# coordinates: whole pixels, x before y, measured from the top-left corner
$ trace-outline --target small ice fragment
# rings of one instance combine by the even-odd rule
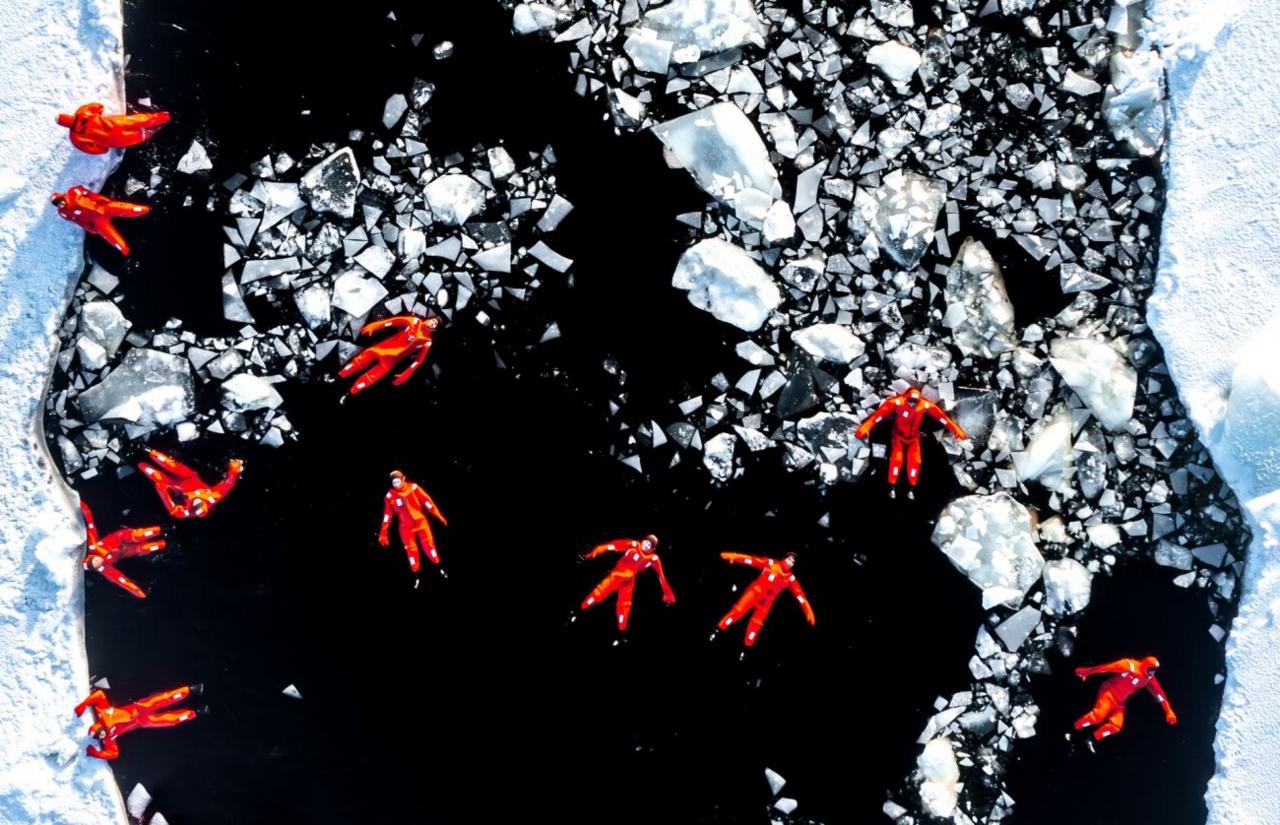
[[[126,809],[129,816],[136,820],[141,821],[152,801],[152,796],[142,784],[138,782],[129,793],[126,800]]]
[[[1035,629],[1041,619],[1041,611],[1029,605],[1023,607],[995,628],[995,632],[1009,652],[1016,652]]]
[[[348,146],[330,155],[305,173],[300,182],[300,193],[316,212],[333,214],[345,218],[353,218],[356,204],[356,191],[359,185],[360,177],[353,150]]]
[[[205,148],[199,141],[193,140],[189,149],[177,163],[177,172],[190,175],[213,169],[213,165]]]
[[[434,179],[424,188],[423,193],[434,218],[443,224],[456,226],[461,225],[483,209],[485,201],[484,189],[476,180],[467,174],[443,174]]]
[[[847,364],[864,354],[866,348],[864,342],[856,336],[849,327],[838,324],[816,324],[791,333],[792,340],[799,346],[819,361]]]
[[[452,56],[454,52],[454,44],[450,41],[444,40],[434,46],[432,50],[432,55],[435,60],[443,60]]]
[[[235,412],[242,412],[277,408],[283,403],[283,399],[270,383],[258,376],[247,373],[239,373],[223,382],[221,389],[223,406]]]
[[[293,699],[300,700],[303,698],[301,693],[295,685],[290,684],[282,690],[282,694]]]
[[[1044,567],[1043,574],[1045,589],[1045,609],[1051,615],[1063,616],[1078,612],[1086,607],[1090,601],[1092,573],[1083,564],[1073,559],[1065,558],[1048,562]]]
[[[715,480],[719,481],[726,481],[732,476],[734,465],[734,453],[737,437],[734,433],[728,432],[720,434],[705,442],[704,447],[703,463]]]
[[[327,288],[318,284],[313,284],[294,293],[294,301],[304,321],[310,329],[315,329],[329,322],[331,315],[330,294]]]
[[[388,98],[385,104],[382,118],[382,122],[385,127],[389,129],[395,126],[404,115],[408,108],[408,102],[405,95],[397,93]]]
[[[765,774],[770,790],[771,796],[777,796],[786,784],[786,780],[781,775],[769,768],[765,768]]]

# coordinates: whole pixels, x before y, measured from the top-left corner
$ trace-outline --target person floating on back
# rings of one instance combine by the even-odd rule
[[[1083,681],[1097,674],[1115,674],[1101,685],[1094,708],[1075,722],[1074,726],[1076,730],[1097,726],[1093,733],[1095,740],[1101,740],[1123,730],[1125,716],[1125,706],[1130,697],[1140,690],[1145,689],[1152,694],[1163,710],[1168,724],[1173,725],[1177,724],[1177,717],[1155,675],[1160,665],[1156,657],[1147,657],[1140,660],[1127,658],[1094,667],[1078,667],[1075,672]]]
[[[384,498],[384,511],[378,539],[380,546],[389,547],[389,531],[393,517],[396,521],[401,541],[404,547],[411,571],[417,573],[420,568],[420,555],[423,551],[434,564],[441,565],[441,560],[428,518],[433,517],[447,527],[447,521],[429,495],[417,484],[407,480],[402,472],[396,470],[391,473],[391,487]]]
[[[69,129],[71,142],[78,150],[91,154],[103,154],[114,148],[126,148],[138,145],[151,139],[158,130],[170,122],[171,118],[168,112],[161,111],[109,116],[104,115],[104,106],[98,102],[79,106],[74,115],[59,114],[56,122]]]
[[[171,727],[190,721],[207,712],[207,708],[166,711],[165,709],[203,691],[203,685],[195,684],[155,694],[119,707],[111,706],[103,690],[95,690],[74,709],[78,717],[88,709],[93,709],[95,720],[88,733],[100,742],[101,747],[91,745],[85,750],[90,756],[111,761],[119,756],[118,737],[137,729]]]
[[[227,474],[223,480],[215,485],[209,485],[194,470],[171,457],[157,450],[147,450],[148,455],[154,464],[144,461],[138,462],[138,468],[152,483],[170,515],[175,518],[204,518],[235,486],[244,466],[240,458],[229,461]]]
[[[594,606],[616,592],[616,613],[618,630],[626,631],[632,605],[636,578],[645,571],[652,568],[657,574],[663,593],[663,602],[668,605],[676,602],[676,597],[664,573],[661,561],[656,551],[659,541],[655,535],[647,535],[642,540],[618,539],[598,546],[581,558],[588,561],[608,552],[623,554],[612,571],[596,586],[581,604],[580,609],[585,610]]]
[[[130,253],[129,245],[111,220],[115,218],[136,218],[149,214],[151,206],[114,200],[88,190],[82,186],[73,186],[64,193],[53,193],[51,200],[61,217],[78,225],[87,232],[101,236],[122,255],[127,257]]]
[[[147,595],[145,591],[116,568],[115,563],[123,559],[149,555],[162,551],[166,545],[165,539],[159,538],[162,532],[159,526],[136,528],[121,528],[100,539],[93,516],[88,504],[82,501],[80,506],[86,525],[86,552],[83,562],[84,569],[97,571],[107,579],[139,599],[145,599]]]
[[[867,439],[875,427],[891,415],[895,419],[889,457],[888,478],[892,497],[905,460],[907,468],[907,480],[911,489],[918,484],[921,461],[920,429],[925,415],[932,417],[948,428],[957,439],[966,440],[968,434],[937,405],[923,397],[919,389],[913,388],[883,402],[880,407],[859,426],[855,433],[856,438],[863,440]],[[914,488],[908,494],[914,498]]]
[[[358,394],[383,379],[404,360],[412,359],[408,365],[393,378],[392,385],[399,386],[406,382],[424,363],[432,345],[432,335],[441,322],[437,317],[426,318],[414,315],[401,315],[366,324],[359,333],[363,336],[387,329],[397,330],[393,335],[362,350],[340,369],[339,377],[347,378],[363,372],[349,390],[351,395]]]
[[[810,625],[817,624],[814,612],[793,571],[796,555],[790,552],[781,560],[730,552],[721,553],[721,558],[731,563],[744,564],[760,570],[760,574],[717,625],[719,631],[724,631],[748,613],[752,613],[747,625],[744,641],[746,647],[753,646],[776,599],[785,590],[789,590],[798,602]]]

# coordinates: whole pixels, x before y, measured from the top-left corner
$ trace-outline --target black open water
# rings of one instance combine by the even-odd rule
[[[208,436],[196,444],[157,443],[217,473],[233,453],[248,462],[242,483],[207,521],[171,522],[140,475],[78,484],[105,530],[120,524],[164,523],[171,548],[156,559],[126,565],[152,596],[141,604],[90,575],[87,608],[89,663],[122,700],[186,682],[204,681],[211,715],[178,729],[127,736],[115,772],[124,790],[144,782],[170,823],[483,823],[535,818],[567,823],[767,823],[766,765],[782,773],[803,814],[828,824],[878,822],[886,792],[910,772],[934,697],[963,689],[981,611],[978,593],[928,541],[936,513],[957,493],[941,449],[928,440],[919,499],[889,503],[879,470],[825,496],[767,459],[730,487],[706,494],[703,470],[688,466],[647,481],[602,452],[613,433],[603,401],[615,383],[599,366],[616,356],[640,405],[699,391],[738,337],[668,287],[682,234],[672,218],[705,202],[685,173],[666,169],[650,135],[615,136],[595,103],[574,96],[561,51],[509,35],[507,14],[494,2],[354,4],[335,10],[298,2],[127,0],[128,93],[177,113],[151,149],[130,154],[108,190],[180,156],[197,135],[212,148],[217,182],[274,148],[300,156],[309,145],[377,124],[385,98],[420,77],[437,82],[428,141],[438,155],[504,139],[512,152],[556,147],[560,191],[578,206],[551,242],[576,261],[574,289],[545,291],[534,309],[500,319],[536,341],[547,316],[558,319],[565,335],[515,372],[494,369],[488,342],[459,325],[440,335],[431,357],[441,373],[340,404],[340,384],[281,385],[301,441],[275,451]],[[1208,636],[1204,595],[1177,590],[1163,573],[1142,569],[1096,585],[1076,657],[1036,684],[1041,736],[1022,744],[1012,778],[1018,823],[1202,823],[1221,655]],[[139,328],[177,317],[202,335],[231,332],[220,311],[221,214],[203,210],[205,186],[194,184],[195,208],[181,208],[181,180],[150,217],[124,227],[136,251],[126,266],[92,239],[90,249],[123,277],[124,311]],[[1174,730],[1136,701],[1126,733],[1095,756],[1062,736],[1094,696],[1070,675],[1070,665],[1151,650],[1167,662],[1161,676],[1184,723]],[[711,643],[707,635],[751,573],[718,560],[723,549],[778,555],[793,549],[819,621],[811,630],[794,604],[778,603],[758,645],[741,660],[737,632]],[[607,606],[569,621],[570,611],[610,567],[608,558],[579,564],[575,557],[598,541],[655,531],[678,604],[662,607],[656,581],[642,580],[626,643],[618,645]],[[439,534],[449,580],[427,570],[417,590],[397,542],[383,550],[375,541],[388,471],[397,467],[424,485],[451,521]],[[430,45],[447,38],[457,45],[449,61],[431,60]],[[280,694],[292,682],[305,699]]]

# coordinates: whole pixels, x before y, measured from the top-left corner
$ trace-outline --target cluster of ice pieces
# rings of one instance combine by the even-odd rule
[[[573,263],[545,241],[574,207],[555,190],[552,149],[516,158],[502,146],[477,147],[465,155],[432,156],[424,137],[433,85],[417,79],[408,94],[393,95],[384,107],[383,132],[351,131],[346,145],[311,146],[298,160],[283,152],[267,155],[221,185],[219,199],[228,218],[223,248],[222,309],[229,326],[225,337],[197,337],[174,319],[157,330],[135,330],[120,308],[119,278],[96,265],[81,283],[62,328],[58,376],[47,402],[48,419],[66,472],[92,478],[105,465],[127,463],[129,445],[159,429],[174,428],[180,440],[196,439],[203,433],[232,434],[274,447],[297,435],[286,414],[282,384],[315,376],[329,377],[357,351],[356,336],[366,321],[394,313],[438,314],[490,336],[497,315],[511,304],[527,302],[547,277],[560,278]]]
[[[579,94],[599,98],[620,131],[653,130],[672,163],[686,169],[711,198],[703,212],[676,216],[691,235],[674,280],[696,306],[743,331],[729,361],[698,396],[676,399],[662,420],[628,416],[625,364],[615,367],[616,459],[640,473],[694,459],[718,482],[728,482],[768,452],[824,485],[857,479],[872,465],[872,448],[853,438],[856,423],[890,393],[919,383],[971,433],[970,449],[942,436],[957,479],[968,492],[939,519],[937,543],[982,591],[989,618],[977,632],[970,689],[939,700],[920,742],[946,741],[958,779],[936,743],[914,779],[929,790],[903,793],[885,812],[905,825],[928,813],[963,823],[999,822],[1013,809],[1001,780],[1012,742],[1034,734],[1038,710],[1030,698],[1029,676],[1047,671],[1046,651],[1071,652],[1077,614],[1088,606],[1093,578],[1128,559],[1152,559],[1173,568],[1175,584],[1207,590],[1215,618],[1229,614],[1240,569],[1240,517],[1198,444],[1144,321],[1153,275],[1154,231],[1163,191],[1153,157],[1163,141],[1163,82],[1141,34],[1144,4],[1095,0],[1049,8],[1018,0],[950,0],[937,8],[941,25],[920,25],[908,1],[754,3],[758,26],[733,45],[712,38],[735,22],[728,3],[562,0],[553,4],[505,1],[520,32],[539,33],[568,47]],[[1010,298],[1013,282],[1026,294],[1064,293],[1061,305],[1031,314]],[[678,8],[687,28],[679,33],[646,22],[662,8]],[[674,52],[696,40],[696,63]],[[1048,494],[1032,512],[1030,484]],[[707,264],[709,242],[726,264]]]
[[[139,783],[134,786],[125,799],[126,812],[130,825],[168,825],[168,821],[162,813],[154,809],[153,797],[143,784]]]

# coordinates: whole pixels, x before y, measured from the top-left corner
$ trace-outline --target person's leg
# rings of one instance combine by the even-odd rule
[[[635,582],[634,578],[630,578],[619,586],[616,609],[619,631],[626,631],[632,606]]]
[[[611,572],[607,577],[598,584],[583,601],[580,608],[584,610],[591,607],[607,598],[619,585],[621,578]]]
[[[896,485],[900,476],[905,457],[905,452],[901,442],[896,436],[892,439],[888,470],[888,482],[890,486]]]

